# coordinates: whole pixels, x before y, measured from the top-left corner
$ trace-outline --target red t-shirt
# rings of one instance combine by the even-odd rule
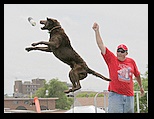
[[[115,55],[107,48],[106,49],[106,53],[104,55],[101,53],[104,59],[107,64],[109,71],[110,79],[113,80],[109,82],[108,90],[111,91],[113,91],[119,94],[130,96],[134,96],[134,91],[133,87],[134,87],[133,81],[132,77],[133,79],[133,73],[135,77],[139,76],[140,74],[140,72],[139,72],[135,62],[132,58],[125,57],[127,58],[123,61],[119,61]]]

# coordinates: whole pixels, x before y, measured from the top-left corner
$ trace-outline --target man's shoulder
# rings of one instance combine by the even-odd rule
[[[130,62],[134,62],[136,61],[132,58],[128,57],[126,57],[127,60],[126,61]]]

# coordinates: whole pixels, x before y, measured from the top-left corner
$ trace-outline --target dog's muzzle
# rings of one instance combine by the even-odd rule
[[[41,28],[42,30],[46,29],[46,24],[45,26],[46,23],[48,21],[44,20],[41,20],[40,23],[41,24],[45,25],[42,27]]]

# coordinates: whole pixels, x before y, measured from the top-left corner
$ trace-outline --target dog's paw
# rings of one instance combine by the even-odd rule
[[[33,43],[30,45],[35,46],[37,45],[37,43]]]
[[[35,49],[33,48],[35,47],[28,47],[24,49],[28,52]]]
[[[64,93],[67,93],[72,92],[72,89],[68,89],[70,90],[65,90]]]
[[[65,90],[64,93],[69,93],[70,91],[69,90]]]

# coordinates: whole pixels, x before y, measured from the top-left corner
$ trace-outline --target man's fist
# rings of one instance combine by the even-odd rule
[[[94,23],[92,28],[96,31],[97,30],[99,29],[99,25],[96,23]]]

